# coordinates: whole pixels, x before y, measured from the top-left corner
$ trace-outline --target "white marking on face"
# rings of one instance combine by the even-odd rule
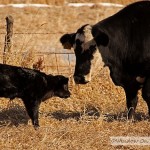
[[[84,76],[86,82],[87,81],[91,81],[91,76],[93,76],[104,67],[104,61],[103,63],[101,55],[100,53],[97,48],[98,47],[96,47],[96,51],[93,54],[93,59],[91,61],[91,66],[89,74],[88,74]],[[91,31],[92,27],[90,25],[86,25],[88,26],[85,26],[84,31],[84,36],[82,38],[84,37],[84,40],[82,46],[83,51],[89,50],[91,46],[96,46],[96,44],[96,43],[93,39],[93,37],[91,33]]]
[[[91,66],[89,74],[88,74],[84,76],[86,82],[87,81],[91,81],[91,78],[97,74],[98,72],[102,70],[104,66],[104,61],[103,63],[101,55],[98,50],[97,48],[96,51],[93,55],[93,59],[91,61]]]
[[[86,75],[84,77],[85,81],[90,82],[91,80],[91,71]]]
[[[84,42],[85,36],[84,38],[84,34],[77,33],[75,38],[75,42],[77,40],[81,40],[79,41]]]
[[[84,38],[85,39],[83,34],[77,33],[75,39],[75,41],[78,40],[82,42],[84,42]],[[76,41],[73,45],[73,48],[76,49]]]
[[[90,40],[82,44],[82,47],[83,51],[89,50],[91,46],[95,46],[96,44],[96,43],[93,38],[92,40]]]
[[[85,43],[93,39],[93,37],[91,33],[92,27],[90,25],[86,25],[88,26],[85,26],[84,31],[84,38],[85,36],[84,43]]]
[[[83,34],[79,33],[76,34],[75,41],[78,40],[82,42],[82,46],[81,44],[83,51],[86,50],[86,46],[85,48],[84,45],[88,45],[89,44],[85,44],[94,38],[93,37],[91,33],[91,31],[92,27],[90,25],[86,25],[88,26],[85,26],[83,30]],[[76,46],[76,43],[74,43],[73,47],[75,50]]]
[[[143,77],[137,76],[136,79],[136,81],[142,84],[145,82],[145,77]]]

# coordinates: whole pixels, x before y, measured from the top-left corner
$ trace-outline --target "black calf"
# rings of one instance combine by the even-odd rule
[[[32,121],[32,123],[35,128],[39,126],[38,116],[38,112],[39,108],[41,102],[50,98],[53,96],[57,96],[61,98],[67,98],[71,95],[68,89],[68,78],[65,77],[61,75],[55,75],[57,76],[50,75],[46,75],[46,74],[39,71],[26,68],[19,67],[2,64],[0,64],[0,97],[3,97],[13,99],[17,97],[22,99],[28,113],[28,114]]]

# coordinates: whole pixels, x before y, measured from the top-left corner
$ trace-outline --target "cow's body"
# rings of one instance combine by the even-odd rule
[[[11,98],[9,99],[14,99],[15,97],[20,98],[23,100],[25,106],[29,116],[31,119],[34,126],[34,127],[38,127],[39,126],[38,117],[38,110],[41,102],[53,96],[57,96],[62,98],[66,98],[70,96],[70,92],[68,90],[68,78],[58,75],[57,76],[47,75],[46,74],[39,71],[26,68],[19,67],[2,64],[0,64],[0,97]]]
[[[106,66],[108,66],[111,72],[111,76],[113,80],[116,85],[121,85],[121,86],[125,84],[122,78],[123,74],[126,74],[130,76],[149,76],[150,74],[150,18],[150,1],[146,2],[138,2],[128,6],[116,14],[100,22],[93,26],[92,31],[92,33],[100,52],[103,60]],[[118,70],[113,70],[116,69]],[[121,73],[122,75],[119,74]]]
[[[142,91],[142,97],[146,100],[149,110],[150,114],[150,88],[149,90],[150,82],[150,18],[150,1],[143,1],[141,2],[137,2],[130,5],[126,7],[114,15],[101,21],[93,26],[92,27],[91,32],[94,38],[89,40],[88,43],[85,39],[77,43],[81,46],[74,46],[75,53],[78,53],[75,58],[84,57],[84,61],[77,61],[75,65],[79,67],[75,68],[74,78],[76,83],[84,83],[88,82],[85,77],[88,73],[91,68],[91,64],[93,58],[91,59],[94,53],[89,49],[92,46],[97,46],[101,55],[101,57],[105,65],[109,67],[110,71],[110,75],[112,79],[115,84],[124,88],[126,95],[128,112],[128,119],[132,118],[137,104],[137,93],[139,89],[143,86]],[[62,44],[65,45],[65,35],[61,39]],[[75,35],[74,45],[77,45],[76,34],[78,33],[74,33]],[[83,29],[82,37],[86,35]],[[90,65],[86,65],[89,61]],[[84,64],[85,67],[81,68]]]

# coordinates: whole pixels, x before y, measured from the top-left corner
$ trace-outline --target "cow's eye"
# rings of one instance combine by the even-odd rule
[[[82,44],[82,42],[78,39],[77,38],[76,43],[77,46]]]

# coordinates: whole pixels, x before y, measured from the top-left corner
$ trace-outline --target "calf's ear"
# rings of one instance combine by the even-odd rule
[[[66,83],[69,81],[69,78],[61,75],[57,75],[54,77],[58,80],[56,81],[62,81]]]
[[[64,82],[67,83],[68,83],[69,79],[70,78],[65,77]]]
[[[64,49],[71,49],[72,48],[75,41],[75,33],[70,33],[72,34],[64,34],[60,39],[61,44],[63,45]]]
[[[98,27],[93,26],[92,30],[92,34],[97,45],[98,46],[102,45],[103,46],[107,46],[109,42],[109,38],[107,34],[101,31],[100,31]]]

